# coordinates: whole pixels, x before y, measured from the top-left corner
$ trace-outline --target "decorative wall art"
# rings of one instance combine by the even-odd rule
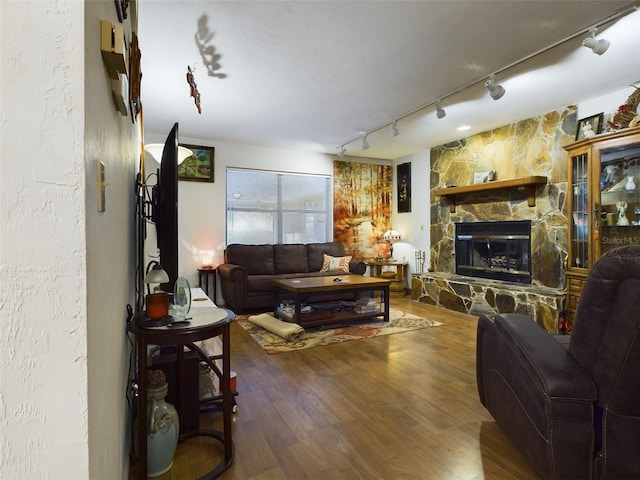
[[[336,161],[334,165],[334,239],[343,243],[348,254],[361,259],[374,259],[378,254],[386,258],[389,254],[389,242],[380,240],[385,231],[391,228],[391,207],[393,172],[392,166]]]
[[[129,0],[114,0],[115,5],[119,22],[123,23],[125,19],[127,19],[128,15],[127,11],[129,6]]]
[[[411,162],[397,165],[397,191],[398,198],[397,205],[398,213],[406,213],[411,212]]]
[[[193,151],[193,155],[185,159],[182,163],[178,165],[178,176],[179,180],[197,181],[204,182],[214,182],[214,158],[215,149],[214,147],[191,145],[183,144],[183,146]]]
[[[602,111],[601,113],[588,117],[579,120],[577,126],[575,139],[579,140],[583,138],[588,138],[596,135],[602,132],[604,114]]]

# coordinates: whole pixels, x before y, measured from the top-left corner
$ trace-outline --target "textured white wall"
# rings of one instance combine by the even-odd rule
[[[135,128],[129,119],[114,113],[98,45],[99,17],[116,20],[113,1],[22,1],[0,1],[0,235],[0,446],[0,479],[44,478],[58,479],[125,478],[128,470],[125,389],[128,364],[126,337],[124,331],[125,305],[133,299],[132,237],[132,187],[134,166]],[[95,158],[99,156],[106,160],[108,187],[106,214],[96,214]]]
[[[56,2],[0,2],[2,85],[0,92],[2,139],[0,150],[0,326],[0,478],[88,478],[86,329],[83,134],[83,4],[76,1]]]
[[[134,303],[135,278],[134,183],[139,160],[140,141],[138,131],[140,125],[132,123],[131,116],[123,116],[116,111],[111,96],[110,82],[100,52],[99,31],[100,19],[118,22],[114,2],[110,0],[86,0],[85,5],[85,37],[83,41],[85,122],[84,127],[84,170],[86,213],[86,281],[88,392],[89,479],[126,479],[129,465],[128,450],[130,435],[125,397],[128,380],[129,346],[125,327],[126,305]],[[96,163],[99,158],[105,165],[106,181],[110,184],[106,189],[106,212],[97,213],[97,170]],[[126,38],[131,40],[130,12],[124,24]]]

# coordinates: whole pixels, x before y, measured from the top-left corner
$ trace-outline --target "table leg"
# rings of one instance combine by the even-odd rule
[[[147,346],[143,335],[139,335],[137,343],[138,349],[137,361],[138,363],[138,400],[137,404],[138,436],[137,442],[138,456],[138,480],[147,480],[147,421],[147,411],[146,407],[147,401]]]
[[[389,317],[390,308],[389,303],[389,286],[385,286],[383,289],[383,295],[385,307],[384,316],[384,321],[389,322],[390,318]]]
[[[280,296],[280,291],[279,287],[276,286],[274,289],[274,317],[279,319],[279,315],[278,311],[280,300],[279,302]]]
[[[222,336],[223,348],[223,376],[222,383],[223,405],[224,449],[225,460],[228,465],[233,459],[234,455],[234,451],[232,439],[232,395],[230,381],[230,327],[228,323],[224,328]]]
[[[186,416],[185,410],[186,404],[186,396],[185,389],[186,391],[185,373],[184,350],[184,345],[178,344],[176,347],[177,368],[176,379],[176,384],[178,404],[177,406],[178,416],[179,419],[184,419]],[[183,428],[183,421],[179,421],[179,435],[182,434]]]

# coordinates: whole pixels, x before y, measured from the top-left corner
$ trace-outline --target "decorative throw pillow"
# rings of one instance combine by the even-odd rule
[[[323,254],[323,265],[321,271],[326,272],[349,272],[349,263],[353,256],[335,257],[325,254]]]

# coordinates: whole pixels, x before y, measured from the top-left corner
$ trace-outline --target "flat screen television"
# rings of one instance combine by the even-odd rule
[[[178,131],[178,123],[175,123],[165,141],[153,202],[155,206],[153,220],[156,226],[157,242],[160,256],[159,261],[169,277],[169,282],[160,285],[163,290],[172,294],[178,275],[178,146],[179,142]]]

